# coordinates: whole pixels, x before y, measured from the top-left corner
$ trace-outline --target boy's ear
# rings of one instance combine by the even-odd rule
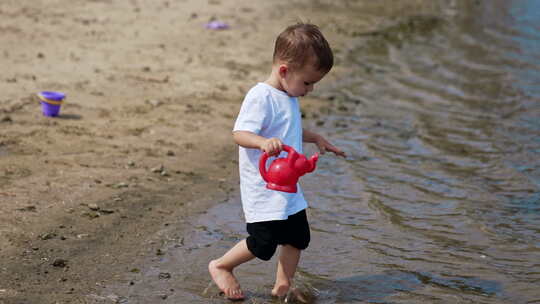
[[[288,66],[284,64],[281,64],[279,67],[279,71],[278,69],[279,75],[280,77],[285,78],[288,71]]]

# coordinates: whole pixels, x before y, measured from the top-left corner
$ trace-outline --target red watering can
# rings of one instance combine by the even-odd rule
[[[298,179],[303,175],[311,172],[315,170],[317,159],[318,161],[318,152],[309,159],[299,153],[291,147],[283,144],[282,149],[288,153],[287,158],[282,158],[274,159],[267,171],[266,166],[266,162],[269,156],[265,151],[261,156],[259,162],[259,170],[262,177],[267,183],[266,187],[269,189],[274,190],[292,193],[296,193]]]

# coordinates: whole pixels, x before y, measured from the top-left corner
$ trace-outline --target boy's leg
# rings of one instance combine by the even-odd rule
[[[233,274],[233,269],[237,266],[250,260],[256,257],[247,249],[246,240],[242,240],[221,257],[210,262],[208,268],[213,280],[224,294],[225,294],[227,298],[235,300],[244,298],[244,295],[237,280]]]
[[[281,245],[280,253],[277,267],[276,282],[274,287],[272,291],[272,295],[282,297],[286,295],[292,283],[292,280],[294,276],[300,259],[301,251],[293,246],[289,245]]]

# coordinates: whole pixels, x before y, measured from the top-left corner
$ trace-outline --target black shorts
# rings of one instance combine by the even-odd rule
[[[247,228],[249,235],[246,240],[248,248],[253,255],[262,260],[269,261],[274,254],[278,245],[290,245],[300,250],[306,249],[310,241],[310,231],[305,209],[295,214],[291,215],[285,220],[266,221],[262,222],[248,223]]]

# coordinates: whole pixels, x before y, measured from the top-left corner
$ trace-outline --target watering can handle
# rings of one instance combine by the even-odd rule
[[[267,177],[267,173],[266,164],[267,160],[269,157],[268,153],[264,152],[261,155],[259,162],[259,170],[261,175],[265,182],[268,182]],[[287,145],[282,145],[282,149],[288,153],[290,154],[296,151],[291,147]]]

